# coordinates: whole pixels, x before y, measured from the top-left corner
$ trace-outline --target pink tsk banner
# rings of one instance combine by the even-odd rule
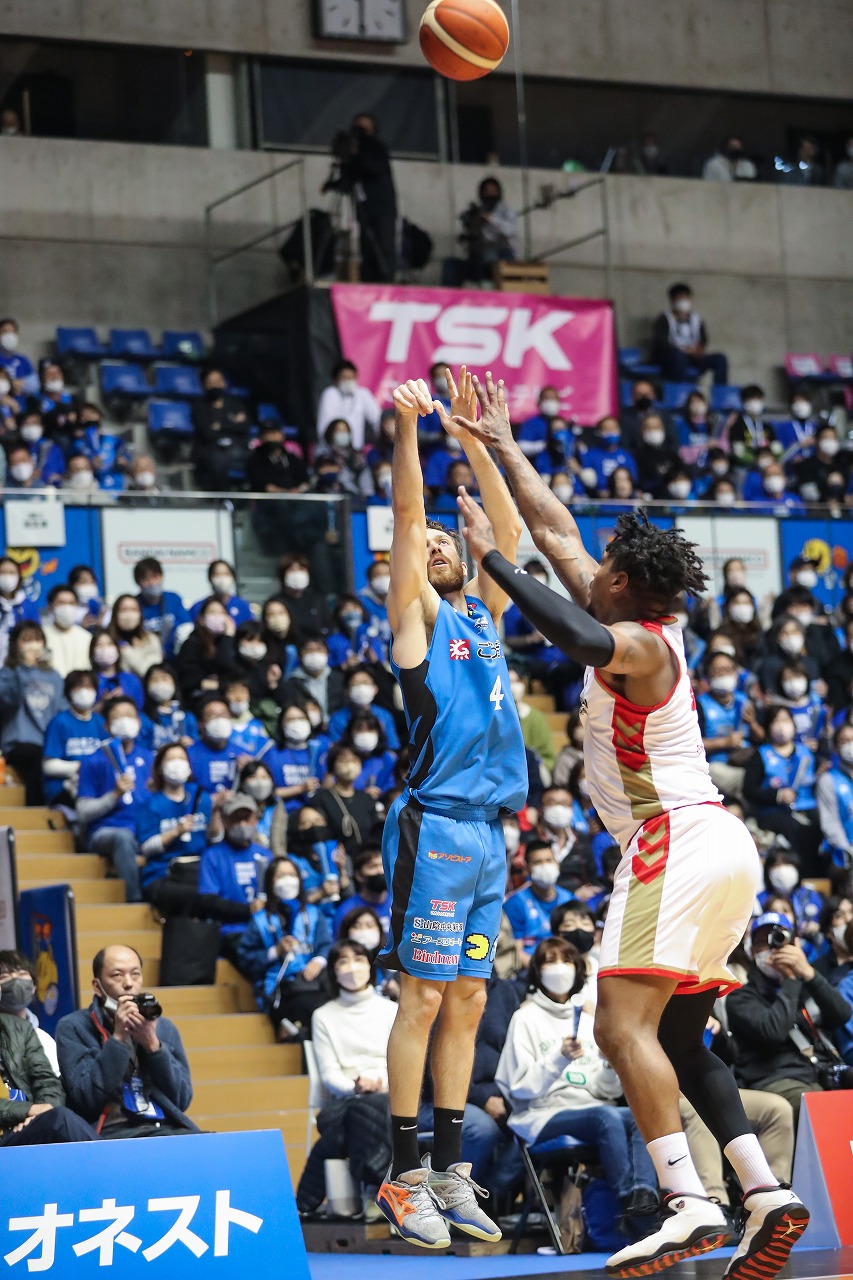
[[[617,409],[613,310],[608,301],[532,295],[403,286],[333,284],[332,299],[343,354],[358,365],[360,383],[372,389],[381,405],[389,403],[394,386],[408,378],[427,377],[430,365],[444,360],[455,370],[463,362],[481,376],[488,370],[506,383],[511,418],[516,422],[536,413],[539,388],[549,383],[557,388],[562,414],[587,426]]]

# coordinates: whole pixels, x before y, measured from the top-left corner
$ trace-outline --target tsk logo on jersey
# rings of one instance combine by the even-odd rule
[[[428,855],[429,859],[434,860],[441,860],[454,863],[471,863],[471,856],[452,854],[429,850]]]
[[[454,917],[456,910],[457,902],[448,900],[431,900],[431,915],[434,917]]]
[[[451,660],[470,660],[470,641],[466,639],[451,639],[449,642],[449,655]]]
[[[458,963],[459,959],[458,955],[448,955],[435,951],[428,951],[414,946],[412,953],[413,960],[416,962],[427,963],[435,963],[451,967],[458,967]]]
[[[478,657],[485,659],[496,659],[501,657],[501,646],[499,642],[490,642],[482,641],[478,643],[477,652]]]

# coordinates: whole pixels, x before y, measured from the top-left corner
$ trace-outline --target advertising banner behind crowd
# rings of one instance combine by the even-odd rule
[[[167,589],[179,593],[188,605],[211,593],[206,570],[213,559],[222,558],[233,564],[234,549],[231,511],[225,508],[167,509],[153,507],[149,509],[109,509],[102,512],[106,596],[111,599],[124,592],[136,593],[138,589],[133,578],[133,567],[144,557],[154,557],[163,564]]]
[[[588,426],[616,409],[616,374],[613,310],[608,301],[491,292],[371,285],[333,285],[333,305],[342,351],[358,365],[360,382],[374,391],[380,404],[390,403],[393,386],[410,377],[426,377],[431,364],[444,360],[455,369],[464,362],[480,374],[488,370],[506,382],[511,417],[516,422],[536,412],[539,389],[547,383],[557,388],[562,414]]]

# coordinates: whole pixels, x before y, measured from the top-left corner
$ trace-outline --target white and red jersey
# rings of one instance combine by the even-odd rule
[[[681,630],[674,620],[639,623],[646,629],[660,635],[671,648],[677,660],[679,674],[666,700],[652,707],[639,707],[607,686],[593,668],[587,668],[580,711],[585,723],[584,752],[585,774],[591,799],[602,822],[624,851],[639,828],[650,819],[677,808],[706,803],[718,803],[723,799],[711,780],[697,717],[696,704],[685,659]]]

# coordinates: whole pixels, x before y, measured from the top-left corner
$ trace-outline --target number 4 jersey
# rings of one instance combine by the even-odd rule
[[[412,759],[407,785],[416,799],[445,806],[496,806],[517,812],[527,800],[528,778],[524,744],[518,714],[510,692],[508,673],[499,638],[490,614],[479,599],[466,597],[467,613],[458,612],[445,600],[441,600],[426,657],[418,667],[402,669],[392,664],[402,688]]]

